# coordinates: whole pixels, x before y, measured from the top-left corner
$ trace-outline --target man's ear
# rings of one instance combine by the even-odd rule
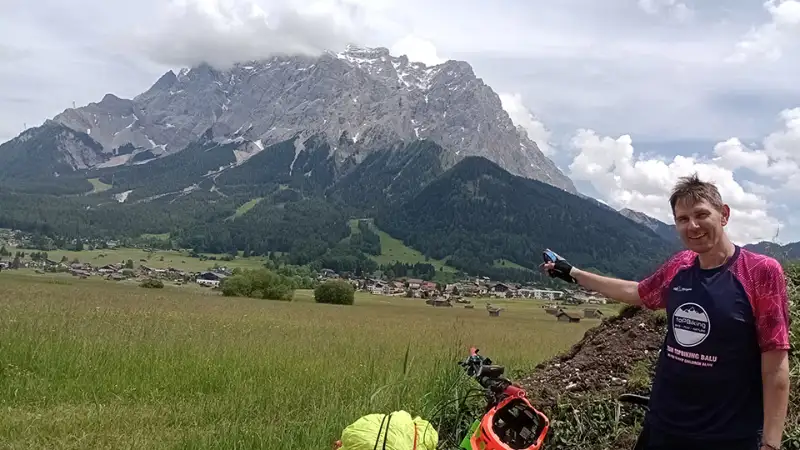
[[[725,203],[722,208],[722,226],[726,226],[729,220],[731,211],[729,206]]]

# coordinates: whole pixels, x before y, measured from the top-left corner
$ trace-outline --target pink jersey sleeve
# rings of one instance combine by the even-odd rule
[[[787,284],[781,265],[773,258],[755,253],[745,251],[737,262],[737,274],[750,299],[756,323],[759,345],[762,352],[773,350],[789,350],[789,320]]]
[[[677,253],[664,263],[661,267],[648,277],[638,283],[638,292],[644,306],[649,309],[660,309],[666,307],[666,291],[674,276],[682,269],[691,266],[696,255],[692,251],[686,250]]]

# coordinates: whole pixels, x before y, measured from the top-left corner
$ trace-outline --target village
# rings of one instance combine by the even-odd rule
[[[602,318],[605,314],[596,306],[609,304],[610,300],[597,293],[578,287],[572,289],[558,290],[543,289],[535,286],[493,281],[486,277],[467,278],[455,283],[442,284],[420,279],[410,278],[389,281],[376,278],[367,278],[363,279],[344,277],[329,269],[322,269],[319,279],[342,278],[350,282],[357,290],[377,295],[425,299],[425,303],[434,307],[453,307],[460,304],[467,309],[473,309],[472,299],[499,299],[508,300],[519,299],[544,300],[548,302],[541,305],[547,313],[553,315],[560,321],[575,323],[580,322],[581,318]],[[503,309],[486,302],[486,308],[490,316],[499,316]],[[566,311],[564,307],[571,306],[575,307],[585,305],[582,315]]]
[[[317,273],[316,282],[340,279],[351,284],[356,291],[382,296],[401,297],[424,300],[426,304],[435,307],[451,307],[458,306],[468,309],[474,309],[473,299],[524,300],[543,300],[541,307],[561,321],[575,323],[584,318],[602,318],[603,313],[597,306],[606,304],[610,301],[599,294],[578,287],[569,289],[555,290],[524,284],[494,281],[486,277],[467,277],[457,282],[444,284],[415,278],[402,278],[390,280],[380,276],[357,277],[350,273],[338,273],[330,269],[322,269]],[[16,261],[0,261],[0,271],[11,269],[31,269],[38,273],[68,273],[80,279],[99,277],[111,281],[137,281],[157,280],[177,285],[194,284],[216,290],[225,279],[233,274],[232,270],[217,263],[203,271],[188,271],[172,267],[162,268],[149,267],[147,258],[135,263],[131,260],[108,264],[96,264],[63,258],[59,261],[50,260],[43,251],[26,254],[27,258]],[[504,309],[486,302],[485,306],[490,316],[499,316]],[[584,305],[583,314],[576,313],[573,309]],[[572,312],[565,309],[573,308]]]

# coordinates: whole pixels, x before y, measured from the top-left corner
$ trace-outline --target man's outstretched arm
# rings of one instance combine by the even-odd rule
[[[607,277],[578,269],[573,267],[569,274],[577,281],[578,284],[587,289],[598,292],[606,297],[629,304],[637,306],[642,306],[642,301],[639,294],[639,282]]]
[[[692,252],[684,251],[676,254],[662,265],[650,276],[638,282],[603,276],[578,269],[562,259],[555,262],[549,262],[542,265],[545,272],[567,274],[581,286],[600,293],[609,298],[636,306],[641,306],[651,309],[658,309],[666,307],[666,298],[665,293],[672,279],[679,270],[690,265],[694,257]]]

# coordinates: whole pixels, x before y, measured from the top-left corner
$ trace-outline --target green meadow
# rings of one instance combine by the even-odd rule
[[[354,307],[315,304],[312,291],[297,291],[293,302],[222,297],[212,290],[168,285],[163,289],[145,289],[129,283],[117,283],[93,277],[85,280],[62,274],[37,275],[30,271],[0,272],[0,447],[7,449],[239,449],[248,448],[293,450],[328,449],[344,427],[364,414],[402,409],[435,421],[438,417],[451,417],[471,386],[457,365],[472,345],[508,368],[510,376],[530,371],[536,364],[568,348],[600,321],[584,319],[578,324],[558,322],[534,300],[491,301],[505,309],[499,317],[489,317],[481,300],[475,301],[475,309],[431,307],[422,300],[358,293]]]

